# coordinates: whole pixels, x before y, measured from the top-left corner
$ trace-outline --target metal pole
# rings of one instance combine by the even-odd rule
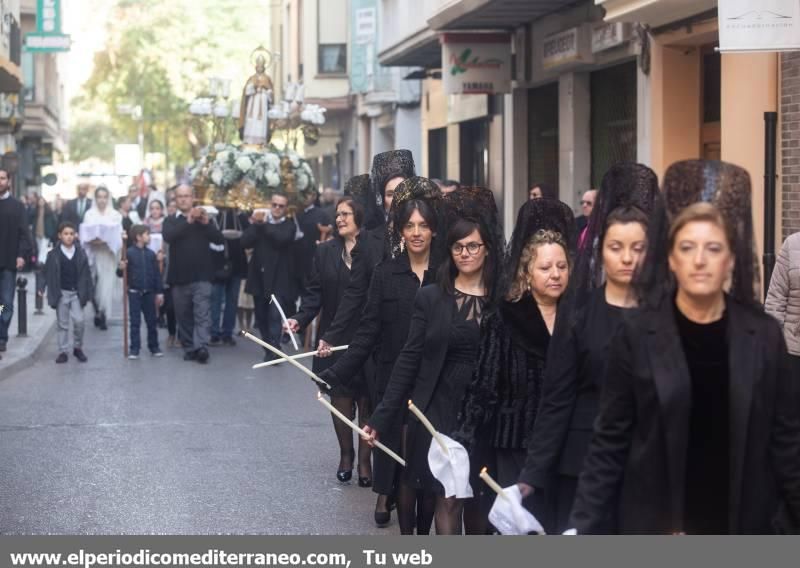
[[[27,337],[27,290],[26,292],[27,279],[23,277],[18,277],[16,282],[18,295],[17,300],[17,307],[18,337]]]
[[[776,150],[777,112],[764,112],[765,128],[765,159],[764,182],[764,252],[763,256],[764,274],[764,296],[766,297],[775,263],[775,238],[776,180],[777,176],[776,165]]]

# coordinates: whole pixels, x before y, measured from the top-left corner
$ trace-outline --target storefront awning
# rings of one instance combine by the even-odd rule
[[[18,93],[22,86],[22,76],[20,67],[12,62],[7,58],[0,56],[0,92],[5,93]]]
[[[513,29],[524,23],[530,22],[577,3],[576,0],[461,0],[447,4],[432,16],[428,21],[429,26],[435,30],[469,30],[492,29]]]
[[[437,33],[429,27],[417,33],[383,51],[378,54],[380,64],[384,66],[397,66],[420,67],[428,69],[441,67],[441,47]]]
[[[639,22],[654,28],[673,22],[681,20],[712,9],[717,7],[717,0],[595,0],[595,4],[604,8],[606,12],[605,21],[610,22]]]

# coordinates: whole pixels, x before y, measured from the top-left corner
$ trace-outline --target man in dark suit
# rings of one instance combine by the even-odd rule
[[[256,212],[251,218],[251,225],[243,232],[241,241],[242,247],[254,249],[249,269],[246,291],[254,296],[256,322],[263,340],[279,348],[282,331],[282,320],[276,306],[270,302],[273,293],[284,309],[294,311],[294,303],[297,296],[296,280],[292,275],[291,252],[296,233],[296,226],[293,220],[287,218],[288,197],[278,193],[272,195],[270,212]],[[273,353],[266,353],[265,360],[274,359]]]
[[[77,228],[81,224],[88,209],[92,207],[92,200],[88,198],[89,187],[88,183],[82,182],[77,187],[77,198],[69,201],[64,205],[61,216],[60,222],[68,222],[73,223]]]
[[[332,220],[324,210],[318,204],[318,192],[313,188],[307,192],[303,205],[304,209],[297,214],[297,223],[303,235],[293,245],[294,253],[292,257],[294,264],[294,268],[297,290],[300,291],[304,285],[307,276],[310,272],[317,244],[323,240],[323,230],[327,236],[332,230]]]

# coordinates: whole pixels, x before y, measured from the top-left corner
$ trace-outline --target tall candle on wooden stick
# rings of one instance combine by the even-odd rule
[[[408,409],[416,416],[429,432],[438,444],[445,455],[449,456],[449,451],[444,441],[439,433],[423,413],[413,404],[412,400],[408,400]]]

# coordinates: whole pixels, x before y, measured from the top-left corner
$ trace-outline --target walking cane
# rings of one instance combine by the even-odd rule
[[[129,354],[128,323],[128,284],[127,261],[123,266],[123,300],[122,304],[123,308],[123,349],[124,357],[127,358]],[[122,255],[121,260],[126,261],[127,259],[127,241],[128,237],[127,232],[123,232],[123,240]]]

